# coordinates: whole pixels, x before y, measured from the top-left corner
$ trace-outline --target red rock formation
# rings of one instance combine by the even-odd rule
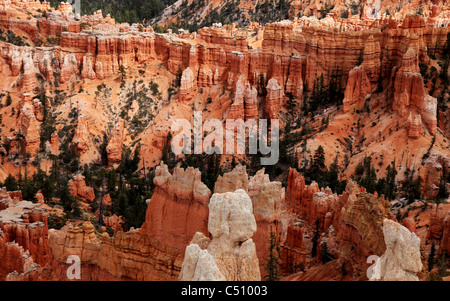
[[[84,201],[88,203],[92,203],[95,199],[95,193],[93,188],[86,185],[84,176],[80,175],[76,175],[73,180],[70,180],[68,184],[70,192],[74,197],[78,197]]]
[[[343,105],[343,112],[351,112],[353,108],[359,111],[364,107],[366,100],[367,96],[371,93],[371,85],[369,80],[365,72],[364,68],[360,67],[355,67],[350,71],[344,96]]]
[[[93,144],[91,140],[90,123],[90,119],[88,116],[82,115],[83,116],[79,116],[75,133],[73,137],[72,142],[75,146],[76,151],[80,153],[82,155],[86,153],[93,148]]]
[[[39,280],[39,273],[34,272],[40,266],[35,264],[33,260],[28,251],[24,251],[23,247],[18,244],[14,242],[6,242],[0,234],[0,280],[15,280],[20,277],[20,280]],[[22,279],[25,275],[30,278]]]
[[[108,164],[111,166],[121,162],[123,149],[126,134],[125,132],[124,121],[121,117],[115,126],[112,130],[110,136],[106,149],[108,158]]]
[[[308,215],[308,208],[313,197],[316,192],[320,192],[318,185],[314,182],[310,185],[305,185],[305,181],[304,177],[297,172],[297,170],[291,168],[289,171],[288,181],[286,193],[286,204],[288,204],[291,210],[297,214],[306,213],[304,214]],[[310,216],[314,223],[315,221],[314,216]]]
[[[449,253],[450,251],[450,215],[449,211],[444,219],[444,227],[443,234],[440,246],[440,251]]]
[[[416,227],[416,223],[414,219],[415,218],[410,217],[403,220],[403,226],[407,228],[410,232],[415,232],[417,231]]]
[[[430,217],[428,232],[427,239],[430,240],[441,240],[443,234],[444,226],[444,220],[447,214],[444,204],[433,204],[432,207]]]
[[[266,88],[267,92],[266,100],[265,105],[265,111],[269,117],[270,118],[275,119],[278,117],[280,109],[283,104],[283,99],[284,95],[283,91],[283,87],[281,87],[276,79],[273,78],[269,80]]]
[[[216,193],[233,192],[238,189],[243,189],[248,192],[249,181],[245,166],[238,165],[230,172],[226,173],[222,176],[219,175],[214,187],[214,192]]]
[[[25,93],[30,93],[38,84],[36,77],[36,72],[32,59],[31,54],[28,54],[27,56],[23,58],[23,69],[22,88],[22,92]]]
[[[124,223],[121,216],[118,216],[115,214],[111,216],[105,216],[102,218],[105,226],[109,227],[116,231],[121,231],[123,230],[122,227]]]
[[[40,122],[36,119],[34,106],[30,103],[26,102],[22,107],[20,111],[20,115],[17,121],[18,134],[25,137],[26,146],[26,150],[34,157],[34,156],[39,148],[40,140]]]
[[[436,198],[438,194],[440,182],[443,175],[444,166],[450,166],[450,158],[447,156],[443,156],[432,153],[423,163],[419,170],[419,175],[422,179],[422,190],[425,198],[430,200]]]
[[[420,114],[413,116],[411,111],[407,122],[408,133],[408,137],[415,139],[421,137],[424,133],[421,115]]]
[[[244,115],[244,98],[245,88],[242,84],[240,78],[236,84],[236,85],[234,101],[230,107],[229,114],[228,112],[227,119],[237,120],[235,119],[243,119]]]
[[[292,93],[292,97],[293,96],[298,99],[302,99],[303,95],[303,69],[306,64],[306,60],[298,56],[293,56],[290,63],[289,68],[289,75],[285,87],[285,93]]]
[[[59,150],[60,144],[59,137],[57,133],[53,133],[55,134],[52,134],[50,142],[47,144],[46,145],[47,148],[51,153],[52,154],[56,156],[59,155]]]
[[[72,255],[79,256],[81,261],[81,280],[88,281],[135,280],[175,280],[182,263],[181,255],[177,254],[165,245],[140,233],[138,229],[127,232],[117,232],[113,238],[105,232],[98,236],[90,222],[86,222],[80,226],[69,225],[58,231],[49,230],[49,242],[52,258],[45,270],[51,274],[50,279],[67,281],[66,271],[69,265],[65,263],[68,257]]]
[[[368,194],[355,183],[349,179],[345,192],[340,196],[334,195],[328,190],[319,190],[316,183],[306,186],[303,178],[296,170],[291,169],[289,173],[286,195],[286,206],[294,212],[320,233],[327,233],[328,237],[329,251],[356,268],[362,268],[367,257],[374,254],[381,256],[386,248],[383,242],[383,235],[382,226],[384,217],[394,219],[390,211],[390,204],[385,200],[375,195]],[[301,251],[297,257],[301,258]]]
[[[343,255],[352,261],[361,263],[366,260],[369,255],[374,254],[379,256],[383,254],[386,247],[384,243],[382,227],[384,218],[395,219],[390,212],[390,204],[382,198],[364,192],[359,194],[351,193],[346,188],[346,193],[348,193],[348,198],[342,210],[340,218],[340,223],[337,229],[337,236],[341,242],[341,247],[346,250],[345,245],[350,245],[354,247],[353,251],[349,250],[348,253]]]
[[[415,108],[422,116],[424,122],[432,135],[436,134],[437,125],[436,110],[436,99],[426,93],[422,77],[419,70],[418,63],[418,54],[413,48],[409,48],[403,57],[402,63],[400,69],[396,72],[394,86],[394,96],[393,109],[398,112],[401,116],[405,116],[409,110]]]
[[[364,44],[363,58],[363,62],[361,66],[364,70],[367,76],[372,84],[376,83],[380,74],[380,64],[381,66],[380,57],[381,52],[380,43],[376,41],[373,35],[370,35]]]
[[[40,204],[36,204],[16,198],[11,198],[10,195],[3,189],[0,210],[0,259],[0,279],[4,280],[9,274],[15,271],[19,274],[27,273],[38,267],[34,263],[38,264],[42,266],[47,263],[49,254],[48,239],[47,214],[44,208],[39,208]]]
[[[245,109],[245,120],[251,120],[249,119],[257,120],[258,118],[258,102],[257,95],[258,93],[255,87],[253,86],[248,85],[245,91],[244,97]]]
[[[184,169],[176,167],[172,176],[169,172],[166,165],[163,164],[156,168],[155,182],[156,188],[148,207],[146,214],[146,220],[141,229],[142,234],[157,240],[174,251],[184,252],[184,249],[197,231],[201,231],[207,234],[208,201],[211,194],[210,190],[200,180],[201,176],[200,172],[192,168]]]
[[[308,253],[305,248],[303,242],[303,233],[300,225],[293,222],[289,224],[286,232],[286,236],[285,240],[280,247],[283,260],[280,267],[283,273],[287,274],[298,271],[302,267],[306,267],[306,257]]]

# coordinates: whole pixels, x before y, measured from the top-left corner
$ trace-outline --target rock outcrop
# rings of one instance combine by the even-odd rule
[[[275,119],[278,117],[280,109],[283,104],[283,100],[284,96],[283,87],[279,85],[277,79],[273,78],[269,80],[266,88],[267,92],[265,107],[265,111],[269,117],[270,118]]]
[[[418,281],[417,273],[421,272],[422,266],[420,248],[420,239],[406,228],[391,220],[385,219],[383,223],[383,228],[384,238],[386,245],[386,250],[377,263],[374,269],[374,277],[370,280],[393,281]]]
[[[4,280],[7,278],[21,277],[27,280],[39,280],[37,271],[48,262],[49,256],[47,213],[44,208],[39,208],[40,204],[35,204],[31,202],[21,200],[21,196],[16,198],[13,193],[9,193],[3,188],[1,192],[0,213],[0,280]]]
[[[112,166],[121,162],[122,158],[122,154],[126,135],[124,124],[124,119],[120,118],[117,123],[111,131],[110,138],[107,145],[106,149],[108,160],[108,165]]]
[[[408,137],[415,139],[421,137],[424,133],[421,115],[420,114],[413,116],[411,111],[407,121]]]
[[[257,89],[253,86],[248,85],[245,91],[244,97],[245,109],[245,120],[251,120],[249,119],[257,120],[258,118],[258,100],[257,98],[258,94]]]
[[[51,274],[50,279],[55,280],[67,280],[66,273],[67,267],[65,263],[69,255],[80,255],[82,270],[81,280],[173,280],[177,278],[180,272],[185,249],[191,239],[198,230],[207,233],[208,215],[208,202],[211,192],[200,180],[200,172],[192,168],[185,169],[176,167],[172,176],[168,171],[167,166],[163,164],[157,168],[154,182],[156,186],[154,194],[148,204],[145,221],[141,229],[132,229],[127,232],[117,231],[112,238],[106,232],[98,233],[89,221],[80,225],[71,223],[60,230],[51,230],[49,234],[49,244],[51,252],[51,259],[46,269]]]
[[[70,192],[74,197],[77,197],[84,201],[88,203],[92,203],[95,199],[95,193],[93,188],[86,185],[85,179],[83,175],[79,174],[74,177],[74,179],[69,180],[68,184]]]
[[[440,246],[440,251],[444,253],[445,252],[447,252],[447,255],[450,251],[450,211],[448,211],[444,220],[444,227],[443,234]]]
[[[421,74],[420,75],[418,53],[413,48],[409,48],[403,57],[400,69],[396,72],[394,86],[394,96],[393,109],[398,112],[402,116],[406,116],[410,110],[415,110],[421,114],[423,120],[431,134],[435,136],[437,127],[436,108],[436,99],[431,96],[426,92]]]
[[[280,231],[279,221],[282,211],[282,204],[285,197],[285,191],[280,182],[271,182],[264,169],[259,170],[255,176],[248,178],[245,166],[238,165],[230,172],[224,174],[223,176],[219,176],[215,184],[215,193],[233,192],[236,190],[241,189],[247,192],[253,204],[253,210],[257,225],[257,230],[253,237],[256,247],[257,254],[260,264],[261,275],[265,275],[266,272],[264,268],[268,255],[270,234],[273,233],[278,236]]]
[[[30,102],[26,102],[22,107],[20,111],[20,115],[17,121],[18,135],[23,136],[26,144],[26,150],[34,157],[36,153],[39,149],[40,141],[40,123],[37,119],[35,113],[35,108]]]
[[[93,141],[92,143],[91,136],[90,126],[91,118],[85,115],[78,116],[77,126],[73,137],[72,142],[75,147],[75,150],[82,156],[94,148]]]
[[[361,67],[355,67],[350,71],[344,96],[343,105],[343,112],[350,112],[353,108],[359,111],[364,107],[366,100],[367,96],[371,93],[371,84],[366,74],[364,69]]]
[[[244,190],[240,189],[233,192],[229,192],[221,194],[216,193],[210,198],[209,208],[208,229],[213,238],[205,250],[202,250],[198,244],[191,244],[186,249],[185,257],[179,279],[184,281],[199,280],[255,281],[261,280],[258,258],[257,259],[255,245],[251,238],[256,231],[256,223],[253,213],[253,208],[251,199]]]
[[[192,69],[188,67],[183,72],[181,77],[179,101],[183,103],[189,102],[192,98],[194,93],[196,90],[196,80],[193,73]]]
[[[433,204],[431,209],[428,232],[427,239],[430,240],[441,240],[443,234],[444,228],[444,220],[447,214],[444,204]]]
[[[222,176],[219,175],[214,187],[214,192],[216,193],[233,192],[238,189],[242,189],[248,192],[248,188],[249,182],[248,175],[246,171],[246,167],[242,165],[238,165],[230,172],[226,173]]]
[[[301,218],[303,224],[313,225],[314,229],[325,236],[318,242],[327,242],[329,252],[344,261],[350,266],[362,268],[368,256],[375,254],[381,256],[385,250],[383,239],[382,223],[385,218],[394,219],[394,217],[390,212],[390,205],[385,199],[368,193],[351,180],[347,182],[346,188],[342,195],[333,194],[330,190],[319,189],[316,182],[306,186],[304,177],[292,168],[289,173],[285,202],[289,210]],[[297,250],[297,261],[301,261],[301,246]],[[291,225],[292,236],[300,230]],[[302,228],[309,232],[308,236],[314,235],[306,226]],[[312,247],[309,242],[305,242],[305,247]]]
[[[142,234],[162,242],[173,250],[184,252],[184,249],[196,232],[202,232],[207,233],[208,207],[208,203],[211,193],[207,186],[201,182],[201,172],[189,166],[186,170],[176,166],[172,176],[168,170],[167,165],[161,164],[156,170],[154,182],[156,187],[147,209],[145,222],[140,230]]]

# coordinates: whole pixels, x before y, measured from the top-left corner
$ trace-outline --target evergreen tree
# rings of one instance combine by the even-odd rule
[[[120,71],[118,71],[121,78],[121,81],[123,81],[126,76],[126,72],[124,66],[122,65],[120,65],[119,70]]]
[[[449,194],[447,190],[447,176],[448,178],[447,171],[447,167],[444,163],[443,170],[443,171],[439,186],[438,198],[442,200],[444,200],[448,198],[449,196]]]
[[[3,185],[4,186],[6,187],[7,191],[14,191],[18,190],[18,185],[16,179],[10,173],[5,180],[5,181]]]
[[[317,218],[315,224],[314,237],[313,235],[312,244],[311,257],[313,258],[317,256],[317,251],[318,241],[320,237],[320,231],[319,226],[320,222],[319,218]]]
[[[420,199],[421,197],[421,187],[422,179],[419,175],[417,178],[414,178],[414,172],[412,172],[410,168],[406,168],[406,169],[404,173],[404,179],[401,184],[402,191],[404,196],[407,198],[409,203],[413,203],[415,199]]]
[[[265,277],[267,281],[279,281],[280,279],[279,261],[280,255],[280,251],[279,244],[276,238],[275,233],[271,231],[270,233],[269,244],[269,257],[266,264],[265,269],[267,271],[267,275]]]
[[[101,145],[100,146],[100,150],[101,161],[103,165],[107,166],[108,164],[107,148],[108,140],[106,133],[104,133],[103,136],[103,140]]]
[[[321,256],[322,263],[324,264],[330,261],[334,260],[334,257],[329,253],[327,243],[328,242],[324,242],[321,246],[320,254]]]
[[[62,180],[62,183],[60,193],[59,192],[60,201],[63,207],[63,210],[66,216],[66,218],[73,218],[72,212],[73,208],[72,209],[72,204],[74,201],[69,189],[67,180]]]
[[[323,147],[320,144],[319,146],[316,151],[315,151],[313,164],[315,171],[319,171],[325,169],[325,155]]]
[[[433,240],[431,247],[430,253],[428,257],[428,270],[429,272],[433,269],[435,261],[435,244]]]
[[[363,50],[361,50],[357,59],[356,65],[359,66],[363,63],[363,54],[364,54]]]
[[[386,198],[390,201],[394,199],[396,196],[396,183],[395,178],[396,180],[397,171],[395,167],[395,161],[394,161],[389,165],[388,165],[386,173],[386,184],[384,194]]]
[[[6,106],[7,106],[11,105],[12,101],[11,95],[8,93],[6,100]]]
[[[330,166],[330,168],[327,174],[327,178],[326,183],[328,187],[332,189],[332,191],[337,192],[337,188],[339,184],[339,174],[338,161],[338,157],[337,154],[333,162]]]

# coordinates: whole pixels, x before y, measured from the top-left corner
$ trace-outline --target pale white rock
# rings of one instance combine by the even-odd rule
[[[180,89],[183,90],[188,90],[193,88],[194,79],[194,75],[191,68],[190,69],[189,67],[185,69],[182,74],[181,79]]]
[[[220,272],[213,258],[210,253],[206,250],[202,250],[197,244],[192,244],[187,247],[185,252],[185,256],[179,278],[180,281],[224,281],[225,279],[223,275]]]
[[[213,238],[210,244],[206,237],[200,233],[196,233],[191,243],[186,249],[186,251],[179,280],[216,280],[239,281],[256,281],[261,280],[261,278],[255,244],[251,238],[256,231],[256,221],[253,214],[253,207],[251,199],[243,189],[239,189],[234,192],[217,193],[212,196],[209,203],[209,217],[208,230],[212,234]],[[196,242],[202,243],[201,248]]]
[[[243,103],[244,101],[244,96],[245,88],[241,81],[243,79],[240,76],[236,84],[236,88],[234,100],[233,104],[238,105]]]
[[[256,230],[256,222],[253,213],[253,207],[251,199],[243,189],[239,189],[234,192],[216,193],[211,197],[209,207],[210,210],[209,215],[208,229],[214,239],[220,239],[225,238],[232,243],[244,242],[246,240],[252,237]]]
[[[200,250],[198,257],[198,261],[195,270],[193,281],[225,281],[225,278],[219,270],[215,261],[211,254],[206,250]]]
[[[282,182],[270,182],[269,175],[265,173],[265,169],[263,168],[257,172],[255,176],[250,178],[248,188],[250,197],[253,202],[254,210],[254,214],[271,221],[276,220],[281,216],[281,202],[284,198],[285,190],[282,186]]]
[[[411,233],[407,228],[394,221],[388,219],[384,219],[383,226],[383,230],[386,246],[386,250],[384,254],[379,260],[374,270],[374,277],[370,280],[393,281],[418,281],[417,273],[421,271],[423,266],[422,266],[420,250],[420,240],[415,233]]]

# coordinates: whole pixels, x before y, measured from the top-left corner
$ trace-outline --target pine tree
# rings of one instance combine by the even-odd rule
[[[443,200],[448,198],[449,196],[449,194],[447,190],[447,176],[448,178],[447,171],[447,167],[444,163],[443,170],[443,171],[439,186],[438,197],[438,198]]]
[[[280,254],[280,250],[279,245],[274,232],[270,231],[269,246],[269,256],[265,269],[267,271],[267,275],[265,277],[267,281],[279,281],[280,279],[279,260]]]
[[[324,242],[321,247],[320,253],[322,262],[324,264],[330,261],[334,260],[334,257],[329,253],[327,243],[328,242]]]
[[[317,171],[325,169],[325,156],[323,147],[320,144],[319,146],[315,152],[314,157],[313,165],[316,170]]]
[[[12,101],[11,95],[8,93],[6,101],[6,106],[7,106],[11,105]]]
[[[320,237],[320,231],[319,227],[320,223],[320,221],[317,217],[315,224],[314,237],[313,235],[312,244],[311,257],[313,258],[317,256],[317,251],[318,241]]]
[[[5,180],[5,183],[4,181],[3,186],[5,186],[8,192],[9,191],[14,191],[18,189],[18,187],[16,179],[10,174],[9,174]]]
[[[60,200],[62,204],[64,213],[65,213],[66,217],[67,218],[71,218],[73,217],[72,212],[72,204],[74,201],[72,196],[68,187],[68,183],[67,181],[63,181],[62,186],[60,192]]]
[[[333,190],[335,193],[336,191],[336,189],[339,183],[339,174],[338,161],[338,157],[337,154],[333,162],[330,166],[330,168],[327,174],[327,186]]]
[[[363,63],[363,54],[364,54],[363,50],[361,50],[357,59],[356,65],[359,66]]]
[[[108,160],[107,149],[108,139],[106,133],[104,133],[103,136],[103,140],[101,145],[100,146],[100,150],[99,150],[101,158],[101,161],[103,165],[108,165]]]
[[[121,77],[121,81],[123,81],[126,75],[126,72],[123,65],[120,65],[119,70],[119,74]]]
[[[435,261],[435,244],[433,240],[429,256],[428,257],[428,270],[429,272],[433,269]]]
[[[395,179],[397,174],[397,171],[395,167],[395,161],[394,161],[387,167],[386,184],[386,188],[384,192],[385,195],[388,199],[390,201],[396,197],[396,183]]]

